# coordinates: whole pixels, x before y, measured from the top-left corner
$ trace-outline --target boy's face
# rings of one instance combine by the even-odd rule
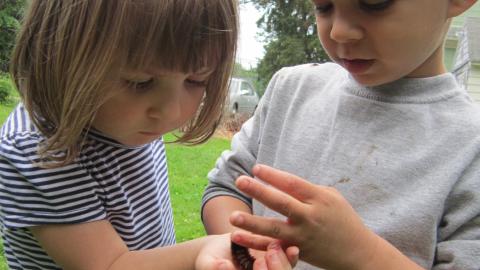
[[[119,73],[115,72],[106,87],[109,94],[107,98],[96,114],[92,126],[109,137],[127,146],[137,146],[149,143],[160,138],[164,134],[180,127],[194,117],[205,93],[207,81],[211,72],[207,70],[191,73],[173,72],[150,69],[139,71],[123,71]]]
[[[315,5],[319,38],[324,48],[332,60],[346,68],[359,83],[369,86],[384,84],[405,77],[428,77],[438,75],[446,72],[443,62],[443,37],[448,29],[450,1],[446,0],[312,0]]]

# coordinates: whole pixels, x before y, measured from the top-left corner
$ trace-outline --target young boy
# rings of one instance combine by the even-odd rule
[[[300,248],[300,256],[306,263],[298,265],[297,269],[318,269],[312,265],[328,269],[480,269],[480,110],[443,65],[443,44],[451,19],[471,7],[477,0],[314,0],[319,37],[324,48],[335,63],[284,68],[274,76],[254,117],[247,122],[232,141],[232,150],[223,154],[209,175],[210,183],[205,192],[202,213],[206,230],[211,234],[235,230],[231,224],[255,233],[273,237]],[[237,232],[232,239],[240,244],[258,248],[255,236]],[[264,186],[248,176],[256,177],[277,188]]]

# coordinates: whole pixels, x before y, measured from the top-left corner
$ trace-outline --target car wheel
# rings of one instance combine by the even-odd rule
[[[238,113],[238,104],[234,104],[232,108],[231,113],[233,115],[237,115]]]

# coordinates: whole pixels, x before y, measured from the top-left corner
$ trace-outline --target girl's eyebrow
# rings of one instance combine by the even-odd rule
[[[184,73],[180,71],[173,71],[164,69],[154,68],[147,68],[149,69],[135,70],[123,70],[123,74],[127,73],[128,74],[140,75],[159,76],[168,76],[169,74],[178,73]],[[204,76],[208,76],[212,74],[215,70],[214,68],[209,68],[205,67],[195,71],[189,72],[195,75]]]
[[[210,68],[203,68],[205,69],[201,69],[192,73],[196,74],[194,75],[199,75],[203,76],[206,75],[204,76],[211,75],[214,71],[214,69]]]

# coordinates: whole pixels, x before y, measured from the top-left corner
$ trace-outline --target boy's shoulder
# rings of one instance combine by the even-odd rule
[[[347,73],[344,68],[337,64],[332,62],[326,62],[324,63],[312,63],[297,65],[295,66],[285,67],[279,70],[278,73],[281,76],[293,78],[297,77],[304,78],[310,78],[314,79],[327,78],[331,77],[333,75],[346,75]]]
[[[316,63],[304,64],[295,66],[285,67],[276,72],[271,82],[271,86],[278,89],[278,88],[285,89],[281,92],[293,93],[299,91],[303,93],[316,92],[328,85],[341,83],[348,77],[348,73],[338,64],[328,62],[326,63]]]

